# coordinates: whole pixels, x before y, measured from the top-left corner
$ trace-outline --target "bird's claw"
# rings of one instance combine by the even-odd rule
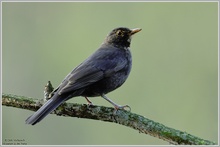
[[[94,104],[93,103],[89,103],[86,105],[90,106],[94,106]]]
[[[88,109],[94,107],[92,106],[96,106],[90,101],[88,101],[87,106]]]
[[[115,114],[117,111],[118,110],[120,109],[125,110],[130,112],[131,111],[131,107],[129,105],[125,105],[121,106],[122,105],[116,105],[115,108]],[[126,108],[130,109],[128,110],[124,109]]]
[[[94,106],[92,102],[86,97],[84,98],[86,99],[88,103],[87,102],[87,107]]]

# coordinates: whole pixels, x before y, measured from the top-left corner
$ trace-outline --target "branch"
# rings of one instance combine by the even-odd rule
[[[106,121],[120,124],[125,126],[130,127],[142,133],[148,134],[155,137],[165,140],[172,144],[176,144],[199,145],[213,145],[217,143],[202,139],[184,132],[167,127],[162,124],[155,122],[140,115],[123,110],[118,110],[114,115],[114,108],[99,106],[90,106],[83,104],[64,103],[60,106],[54,111],[51,113],[61,116],[75,117]],[[8,106],[35,111],[39,109],[41,105],[38,104],[37,99],[35,99],[23,96],[19,96],[10,94],[2,94],[2,105]]]

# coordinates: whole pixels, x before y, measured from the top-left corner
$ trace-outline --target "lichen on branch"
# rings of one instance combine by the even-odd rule
[[[91,119],[111,122],[123,125],[134,129],[139,131],[139,132],[147,134],[164,140],[172,144],[196,145],[213,145],[217,143],[207,140],[205,140],[187,133],[171,128],[167,127],[164,125],[137,114],[127,111],[123,110],[119,110],[114,113],[114,108],[101,106],[91,106],[84,104],[64,103],[50,114],[55,114],[61,116],[74,117]],[[34,111],[37,111],[41,107],[42,103],[37,100],[39,99],[34,99],[29,97],[13,95],[11,94],[2,94],[2,105],[7,106]]]

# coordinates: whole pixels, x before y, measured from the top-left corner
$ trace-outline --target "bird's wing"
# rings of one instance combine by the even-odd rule
[[[70,73],[68,77],[62,83],[59,87],[59,89],[58,91],[60,95],[63,94],[75,91],[76,90],[82,88],[102,79],[104,74],[103,73],[103,72],[96,69],[90,68],[88,69],[83,69],[79,71],[77,71]]]
[[[110,51],[111,52],[106,52],[106,50],[98,50],[98,54],[97,51],[95,54],[91,56],[77,67],[68,75],[60,85],[58,91],[60,95],[62,94],[74,92],[76,90],[90,85],[106,77],[108,77],[125,67],[127,62],[124,61],[126,60],[122,60],[120,56],[115,55],[114,52]],[[103,56],[96,56],[98,55],[102,54],[101,55]]]

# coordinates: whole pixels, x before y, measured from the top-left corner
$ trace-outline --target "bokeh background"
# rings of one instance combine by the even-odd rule
[[[2,2],[2,9],[2,87],[2,92],[37,98],[43,98],[43,90],[47,81],[51,80],[55,88],[70,71],[98,48],[108,33],[114,28],[121,26],[132,28],[138,27],[144,29],[133,37],[131,47],[133,58],[133,66],[130,76],[123,86],[107,96],[119,104],[129,104],[134,112],[173,128],[184,131],[202,138],[218,142],[218,2],[213,2]],[[165,141],[140,133],[135,130],[117,124],[85,119],[60,117],[53,115],[49,115],[40,123],[34,126],[26,125],[24,120],[34,112],[30,111],[2,106],[2,144],[9,139],[24,139],[27,144],[32,145],[168,145]],[[95,105],[111,106],[108,102],[99,97],[91,99]],[[85,98],[77,97],[68,102],[81,103],[86,103]]]

